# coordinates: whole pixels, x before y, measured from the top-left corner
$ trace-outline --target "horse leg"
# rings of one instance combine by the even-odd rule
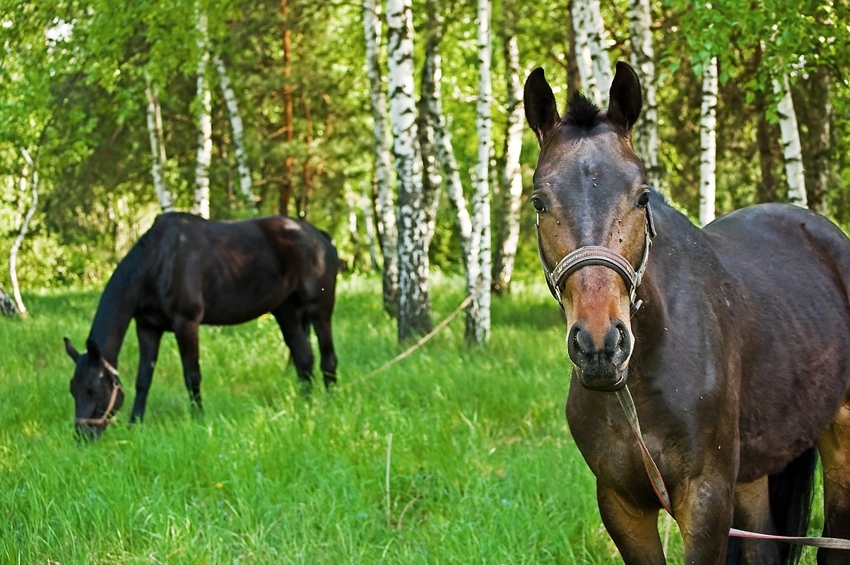
[[[311,305],[308,311],[312,325],[316,333],[319,346],[321,361],[321,366],[325,387],[328,388],[337,383],[336,372],[338,361],[335,352],[332,337],[331,313],[328,308],[320,304]]]
[[[174,320],[174,331],[180,352],[185,384],[189,394],[193,416],[199,416],[203,411],[200,390],[201,375],[199,363],[199,343],[198,338],[199,322],[179,317]]]
[[[768,484],[768,475],[750,483],[738,483],[735,490],[735,503],[734,526],[739,529],[766,534],[776,534],[776,529],[772,520]],[[778,543],[765,540],[759,540],[743,538],[739,540],[741,551],[741,564],[746,565],[774,565],[782,563]]]
[[[674,512],[683,538],[686,564],[713,565],[720,565],[725,562],[729,530],[733,520],[734,496],[732,484],[721,477],[703,476],[695,476],[683,483],[684,491],[674,503]]]
[[[601,516],[606,529],[617,547],[626,565],[662,565],[666,563],[662,545],[657,526],[658,510],[649,510],[636,506],[622,497],[614,490],[597,482],[597,501]]]
[[[303,384],[308,387],[312,385],[314,356],[308,337],[304,307],[295,307],[289,302],[272,312],[281,330],[285,342],[290,350],[297,373]]]
[[[137,321],[137,334],[139,345],[139,364],[136,382],[136,394],[130,420],[130,424],[143,421],[147,398],[153,375],[163,332],[143,325]]]
[[[823,536],[850,539],[850,397],[847,397],[834,420],[818,440],[818,449],[820,453],[823,469],[825,526],[823,532]],[[850,552],[843,550],[818,549],[817,559],[818,565],[835,565],[848,562]]]

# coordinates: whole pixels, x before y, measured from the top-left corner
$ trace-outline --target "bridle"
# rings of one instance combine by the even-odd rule
[[[559,261],[552,270],[548,269],[543,253],[541,242],[539,223],[539,212],[536,219],[536,229],[539,257],[550,292],[563,309],[561,298],[561,286],[569,276],[585,266],[598,265],[607,267],[615,271],[623,280],[629,295],[631,316],[640,308],[642,301],[636,297],[636,292],[647,267],[652,240],[657,234],[649,201],[644,207],[646,220],[644,224],[645,242],[643,254],[640,262],[636,270],[632,265],[623,255],[606,247],[593,245],[580,247],[569,253]]]
[[[104,426],[112,423],[113,421],[109,416],[114,408],[117,401],[118,392],[123,392],[123,388],[118,377],[118,370],[104,359],[100,359],[104,368],[110,377],[113,387],[107,407],[102,416],[98,418],[75,418],[75,425]]]

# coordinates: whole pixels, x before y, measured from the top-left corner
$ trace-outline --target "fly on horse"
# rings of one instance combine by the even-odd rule
[[[541,68],[531,73],[525,85],[526,117],[541,146],[530,200],[537,213],[539,251],[547,282],[565,314],[567,350],[573,369],[566,410],[572,436],[596,479],[598,507],[604,524],[627,564],[665,564],[656,522],[662,503],[647,472],[635,434],[615,392],[630,390],[647,449],[666,486],[672,512],[683,537],[686,564],[739,563],[765,565],[796,561],[800,551],[782,542],[742,539],[728,544],[730,527],[769,534],[805,535],[818,450],[824,473],[825,536],[850,537],[850,240],[830,221],[808,210],[790,205],[762,204],[735,211],[700,230],[648,186],[644,167],[633,148],[630,135],[643,105],[639,81],[631,66],[618,62],[606,112],[579,94],[572,98],[563,118]],[[819,549],[818,564],[848,563],[850,554],[837,549]]]
[[[180,352],[185,383],[194,409],[201,410],[198,334],[200,324],[227,325],[243,323],[269,312],[275,317],[301,380],[308,384],[312,382],[313,354],[309,339],[310,325],[316,331],[321,357],[321,368],[326,388],[336,381],[337,359],[333,348],[331,320],[335,299],[335,287],[340,261],[328,235],[306,222],[281,215],[236,222],[214,222],[186,213],[168,213],[161,215],[121,261],[104,289],[82,354],[65,338],[66,350],[77,366],[69,388],[75,399],[77,431],[99,437],[109,420],[110,413],[121,407],[124,395],[116,368],[119,352],[131,320],[135,318],[140,356],[131,422],[142,419],[163,332],[174,332]]]

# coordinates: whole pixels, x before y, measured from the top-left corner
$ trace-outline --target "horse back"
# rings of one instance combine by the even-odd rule
[[[729,326],[736,328],[740,360],[740,426],[742,479],[778,470],[809,447],[833,418],[848,390],[850,379],[850,240],[829,220],[808,210],[789,205],[769,204],[745,208],[718,219],[704,230],[724,269],[735,280],[739,293],[736,301],[719,310]]]

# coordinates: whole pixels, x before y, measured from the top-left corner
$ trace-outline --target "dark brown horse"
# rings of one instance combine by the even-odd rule
[[[661,505],[645,470],[637,441],[613,391],[631,389],[647,445],[669,490],[673,514],[683,535],[686,564],[713,565],[728,562],[767,565],[795,560],[798,553],[782,542],[746,540],[727,544],[730,527],[797,536],[806,530],[817,447],[824,466],[825,536],[850,537],[850,241],[833,223],[807,209],[777,204],[756,205],[727,215],[700,230],[647,186],[645,170],[631,143],[631,131],[641,111],[642,98],[637,76],[627,64],[618,63],[606,113],[580,95],[572,98],[564,118],[559,115],[553,93],[540,68],[531,73],[525,85],[526,116],[541,145],[531,201],[537,212],[541,260],[551,288],[566,316],[568,354],[574,367],[566,410],[571,433],[597,481],[597,500],[603,522],[627,564],[665,564],[656,522]],[[820,564],[849,563],[849,553],[822,549],[817,553]]]
[[[278,323],[300,378],[306,383],[312,382],[313,353],[309,341],[309,326],[314,327],[318,340],[325,386],[334,384],[337,361],[332,340],[331,319],[334,306],[336,277],[340,264],[336,251],[327,235],[306,222],[281,216],[234,222],[217,222],[182,213],[163,213],[117,266],[101,297],[86,344],[86,352],[79,354],[66,337],[66,350],[77,365],[70,387],[75,400],[77,429],[88,435],[101,435],[110,412],[120,409],[124,395],[116,371],[118,355],[131,319],[136,321],[140,357],[131,422],[142,419],[163,332],[174,332],[181,356],[185,382],[194,408],[201,409],[198,333],[200,324],[223,325],[240,324],[270,311]]]

